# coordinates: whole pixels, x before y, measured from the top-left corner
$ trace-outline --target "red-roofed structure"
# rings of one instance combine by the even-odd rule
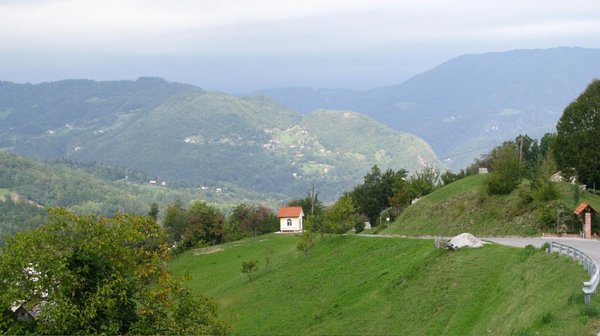
[[[300,216],[303,212],[303,211],[302,207],[298,206],[292,206],[288,207],[283,207],[279,209],[278,217],[280,218],[287,217],[296,217]]]
[[[295,232],[302,231],[303,228],[302,223],[302,219],[304,215],[302,207],[296,206],[292,206],[288,207],[283,207],[279,209],[278,216],[280,219],[280,232]]]
[[[586,212],[590,211],[595,213],[596,211],[587,203],[582,203],[575,209],[574,213],[578,215],[581,215],[584,211]]]
[[[582,224],[584,233],[584,238],[592,238],[592,214],[597,212],[587,203],[581,203],[574,211],[575,214],[581,217]]]

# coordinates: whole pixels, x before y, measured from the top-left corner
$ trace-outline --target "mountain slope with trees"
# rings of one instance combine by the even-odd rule
[[[523,134],[539,138],[545,133],[552,131],[562,111],[573,98],[579,94],[592,79],[600,77],[600,49],[568,48],[523,50],[460,56],[450,60],[428,71],[415,76],[401,84],[364,91],[317,89],[286,89],[264,90],[254,93],[273,97],[285,105],[306,112],[315,108],[346,109],[362,112],[395,129],[413,133],[421,137],[431,145],[440,158],[449,158],[445,163],[454,168],[463,168],[475,158],[507,139]]]
[[[426,164],[441,166],[428,144],[411,134],[394,131],[371,119],[350,111],[321,111],[305,116],[282,106],[271,99],[258,97],[241,98],[217,92],[207,92],[195,87],[152,79],[140,79],[134,82],[67,81],[34,85],[1,84],[16,95],[0,95],[0,146],[20,154],[38,158],[65,159],[88,163],[105,163],[115,166],[125,166],[147,172],[153,179],[176,181],[179,185],[227,188],[235,186],[264,193],[278,193],[290,196],[304,194],[315,181],[323,198],[329,200],[335,199],[343,191],[350,189],[374,163],[386,168],[397,168],[401,166],[413,172]]]
[[[158,207],[161,219],[168,206],[178,200],[185,204],[195,200],[203,200],[222,209],[231,208],[243,202],[260,203],[271,206],[276,206],[281,195],[260,194],[246,190],[232,187],[224,191],[218,192],[214,189],[172,187],[169,183],[168,187],[149,186],[147,179],[138,182],[135,177],[141,178],[145,175],[140,172],[133,172],[131,179],[124,174],[132,173],[131,169],[105,166],[89,165],[84,168],[64,162],[47,162],[21,157],[7,151],[0,151],[0,241],[5,236],[30,227],[37,227],[45,220],[46,208],[58,207],[67,209],[78,214],[94,214],[106,216],[112,216],[117,213],[147,214],[154,202]]]

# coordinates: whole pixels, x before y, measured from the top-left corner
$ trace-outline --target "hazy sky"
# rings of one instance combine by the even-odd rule
[[[114,79],[134,79],[140,76],[159,76],[168,80],[190,83],[209,89],[236,92],[275,87],[301,86],[361,89],[400,83],[409,77],[461,54],[528,48],[547,48],[561,46],[600,47],[600,0],[458,0],[446,1],[406,0],[210,0],[105,0],[97,1],[75,0],[0,0],[0,80],[20,82],[38,82],[69,78]]]

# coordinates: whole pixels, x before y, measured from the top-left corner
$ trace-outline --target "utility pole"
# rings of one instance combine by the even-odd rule
[[[556,208],[556,231],[557,233],[560,232],[560,217],[562,210],[558,208]]]
[[[522,164],[523,148],[523,136],[520,136],[520,140],[519,153],[519,164]]]
[[[314,214],[315,198],[315,179],[313,178],[312,186],[311,197],[311,216],[315,215]]]

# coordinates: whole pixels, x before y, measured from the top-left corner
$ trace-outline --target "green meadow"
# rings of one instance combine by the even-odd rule
[[[326,236],[319,239],[309,253],[308,260],[296,248],[298,236],[271,234],[199,250],[189,251],[173,260],[169,267],[177,274],[189,273],[192,278],[186,283],[194,293],[212,297],[220,306],[220,317],[231,325],[235,335],[267,334],[272,335],[300,334],[305,335],[393,335],[593,335],[599,328],[600,305],[596,296],[588,307],[583,304],[581,283],[589,278],[581,266],[567,258],[530,248],[521,249],[490,245],[477,249],[465,249],[453,252],[434,249],[432,240],[346,236]],[[259,270],[250,278],[241,272],[242,261],[259,260]],[[272,250],[268,268],[265,255],[267,250]]]

